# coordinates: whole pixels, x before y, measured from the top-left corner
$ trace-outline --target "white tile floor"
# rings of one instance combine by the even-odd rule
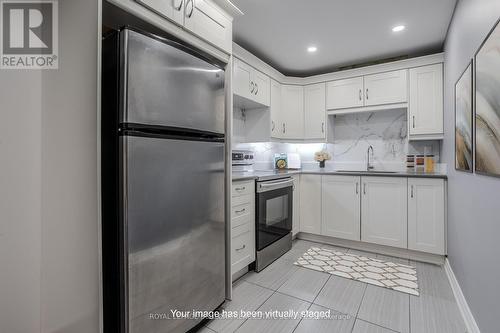
[[[299,240],[295,240],[291,251],[259,273],[250,272],[235,283],[233,290],[233,300],[224,304],[226,310],[305,310],[333,310],[342,319],[331,319],[315,320],[311,319],[263,320],[250,319],[220,320],[213,320],[200,330],[204,333],[223,332],[273,332],[309,332],[320,333],[324,332],[385,333],[391,332],[432,333],[460,333],[467,332],[443,268],[435,265],[413,262],[379,255],[378,258],[416,265],[421,295],[415,296],[295,266],[292,262],[311,246],[335,247]],[[351,252],[371,256],[375,255],[353,250]]]

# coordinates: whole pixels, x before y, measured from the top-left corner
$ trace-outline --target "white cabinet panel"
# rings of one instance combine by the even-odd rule
[[[367,242],[403,248],[407,248],[407,179],[396,177],[373,177],[362,177],[361,232],[361,240]]]
[[[443,135],[443,74],[442,63],[433,65],[420,67],[410,69],[410,91],[409,114],[409,129],[410,139],[412,135]]]
[[[232,274],[233,274],[242,269],[248,265],[255,260],[255,231],[253,223],[249,223],[233,228],[231,232],[232,233],[231,246],[231,270]]]
[[[283,121],[283,138],[292,139],[302,139],[304,134],[304,90],[302,86],[290,85],[282,85],[281,104],[282,108],[281,113]]]
[[[138,0],[136,1],[147,7],[158,14],[166,18],[171,20],[180,25],[183,25],[184,13],[184,0]]]
[[[326,135],[326,96],[325,83],[318,84],[310,85],[304,87],[304,139],[325,139]]]
[[[281,84],[274,80],[271,80],[270,97],[270,106],[271,128],[271,137],[276,138],[281,138],[283,134],[283,121],[281,113]]]
[[[270,106],[270,78],[266,75],[256,70],[251,73],[253,74],[251,79],[254,85],[253,93],[255,97],[252,98],[257,102],[265,106]]]
[[[407,92],[408,88],[407,79],[407,69],[382,73],[364,76],[364,80],[365,106],[369,106],[387,104],[407,102]]]
[[[445,182],[443,179],[434,179],[412,178],[408,180],[408,248],[414,250],[422,251],[441,255],[445,255],[445,188],[444,190]]]
[[[240,60],[235,58],[233,62],[233,92],[238,95],[250,99],[251,97],[251,79],[253,68]]]
[[[232,51],[232,22],[215,4],[208,0],[186,0],[185,9],[184,27],[200,37],[229,53]]]
[[[300,175],[293,175],[292,177],[294,181],[293,203],[292,228],[292,235],[295,236],[300,230]]]
[[[363,81],[363,77],[356,77],[347,79],[332,81],[327,83],[327,99],[326,106],[328,110],[335,109],[339,109],[355,107],[360,107],[364,105]]]
[[[300,231],[315,234],[321,234],[321,175],[302,174],[300,178]]]
[[[342,176],[328,175],[322,177],[322,221],[321,234],[323,235],[346,239],[360,241],[360,186],[361,178],[357,176]]]

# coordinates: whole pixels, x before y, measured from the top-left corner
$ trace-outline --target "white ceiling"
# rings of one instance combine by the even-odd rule
[[[234,41],[286,75],[305,76],[332,71],[341,67],[401,56],[416,56],[443,51],[442,47],[455,5],[456,0],[231,0],[245,15],[236,18],[233,24]],[[400,24],[405,25],[407,29],[399,33],[392,32],[392,27]],[[318,51],[312,55],[308,53],[306,48],[311,45],[318,46]]]

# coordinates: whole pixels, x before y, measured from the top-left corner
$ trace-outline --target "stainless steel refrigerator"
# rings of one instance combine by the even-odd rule
[[[225,298],[225,218],[224,213],[225,99],[225,65],[183,44],[129,28],[124,28],[103,38],[102,157],[104,331],[137,333],[184,332],[199,324],[200,318],[173,319],[172,311],[213,310],[223,303]]]

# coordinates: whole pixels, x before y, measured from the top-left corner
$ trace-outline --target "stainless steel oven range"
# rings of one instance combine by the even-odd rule
[[[259,272],[282,255],[291,249],[292,243],[293,182],[291,177],[282,178],[264,181],[257,181],[256,186],[256,247],[257,251],[256,260],[256,271]]]

